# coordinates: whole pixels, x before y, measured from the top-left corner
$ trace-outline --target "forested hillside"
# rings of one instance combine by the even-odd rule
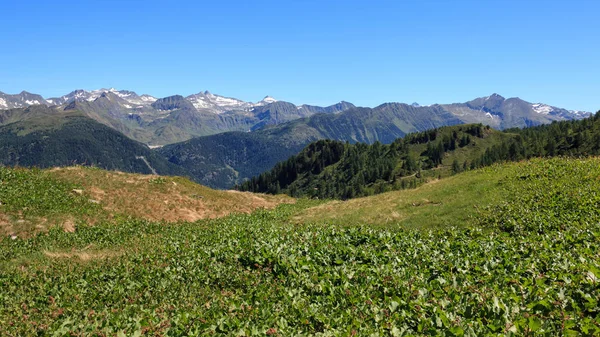
[[[500,161],[515,161],[537,157],[599,155],[600,151],[600,112],[588,119],[557,122],[551,124],[522,129],[511,129],[501,132],[479,125],[465,125],[439,128],[424,132],[411,134],[388,145],[377,142],[371,145],[363,144],[352,144],[333,141],[318,141],[307,146],[302,152],[277,165],[270,171],[257,176],[237,187],[241,190],[258,192],[277,193],[283,192],[295,196],[345,199],[415,186],[428,179],[490,165]]]
[[[492,129],[479,124],[472,124],[434,129],[424,132],[410,134],[387,145],[376,142],[371,145],[361,143],[353,144],[328,140],[323,140],[312,143],[297,155],[277,164],[271,171],[262,174],[242,184],[237,188],[247,191],[275,193],[284,192],[294,196],[304,196],[324,198],[340,198],[344,199],[414,186],[431,177],[447,176],[452,168],[454,172],[469,168],[470,161],[483,155],[487,149],[513,136]]]
[[[51,114],[36,114],[31,118],[0,127],[0,164],[11,166],[38,167],[42,168],[55,166],[84,165],[95,166],[106,169],[137,173],[188,176],[187,171],[169,162],[151,150],[145,145],[131,139],[111,128],[75,112],[55,112]]]
[[[198,137],[182,143],[172,144],[156,150],[170,162],[183,168],[188,171],[194,180],[206,186],[218,188],[228,188],[243,180],[243,178],[257,175],[272,167],[276,163],[285,159],[301,150],[304,145],[300,144],[287,143],[267,136],[260,132],[230,132],[204,137]]]
[[[179,164],[192,173],[195,180],[210,187],[229,188],[263,172],[272,169],[276,163],[298,153],[305,146],[317,140],[328,139],[352,143],[361,143],[372,144],[376,142],[388,144],[408,134],[446,126],[460,125],[467,123],[487,125],[496,129],[531,126],[558,121],[583,118],[587,113],[561,109],[541,104],[533,104],[517,98],[506,99],[499,95],[492,95],[461,104],[421,106],[398,103],[385,103],[373,108],[343,106],[338,109],[339,113],[318,113],[306,118],[292,120],[281,117],[290,114],[294,105],[281,102],[265,106],[255,111],[270,111],[269,118],[263,119],[269,123],[260,124],[261,129],[253,128],[252,136],[239,132],[201,137],[168,146],[159,151],[171,161]],[[250,147],[238,145],[245,142],[250,138],[254,145]],[[248,149],[259,149],[250,154]],[[274,110],[277,106],[283,115]]]

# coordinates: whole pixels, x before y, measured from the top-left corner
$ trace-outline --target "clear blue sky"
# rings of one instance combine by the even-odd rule
[[[25,90],[49,97],[63,95],[77,88],[90,89],[113,87],[162,97],[174,94],[188,95],[202,90],[255,102],[267,95],[291,102],[326,105],[345,100],[364,106],[374,106],[384,102],[418,102],[422,104],[460,102],[496,92],[506,97],[518,96],[531,102],[543,102],[566,108],[593,111],[600,109],[600,0],[542,1],[481,0],[477,1],[325,1],[111,1],[20,1],[0,0],[1,15],[0,26],[0,92],[15,93]]]

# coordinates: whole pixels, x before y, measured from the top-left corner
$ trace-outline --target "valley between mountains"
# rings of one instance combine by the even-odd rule
[[[498,130],[535,126],[557,121],[576,120],[590,116],[590,113],[559,108],[541,103],[530,103],[518,98],[505,98],[496,94],[461,103],[421,106],[417,104],[385,103],[373,108],[357,107],[345,101],[326,107],[291,104],[268,96],[255,103],[213,94],[207,91],[187,96],[177,95],[161,98],[113,88],[90,91],[77,90],[60,97],[45,99],[39,95],[23,92],[14,95],[0,94],[0,124],[0,164],[45,167],[79,164],[129,172],[171,174],[187,176],[204,185],[216,188],[232,188],[272,168],[276,164],[298,153],[311,142],[324,139],[353,143],[390,143],[408,134],[446,126],[472,123],[486,125]],[[151,165],[146,164],[140,157],[145,158]]]

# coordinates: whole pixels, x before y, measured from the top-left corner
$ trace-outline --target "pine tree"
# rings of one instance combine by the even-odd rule
[[[456,158],[453,160],[452,167],[452,172],[455,174],[460,172],[461,170],[458,160]]]

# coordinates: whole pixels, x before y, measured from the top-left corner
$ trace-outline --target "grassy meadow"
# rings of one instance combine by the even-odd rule
[[[176,178],[130,175],[81,168],[47,171],[0,168],[0,220],[5,234],[0,241],[0,336],[187,336],[210,335],[243,336],[402,336],[436,335],[447,336],[595,336],[600,334],[600,192],[600,159],[554,158],[495,165],[431,182],[417,188],[346,201],[291,200],[285,197],[211,191]],[[196,207],[214,215],[191,220],[165,215]],[[179,202],[160,210],[155,209],[171,195]],[[254,200],[257,209],[252,212],[244,203]],[[187,206],[184,196],[199,203]],[[72,219],[73,226],[64,227],[64,219]],[[132,210],[135,204],[148,216]]]

